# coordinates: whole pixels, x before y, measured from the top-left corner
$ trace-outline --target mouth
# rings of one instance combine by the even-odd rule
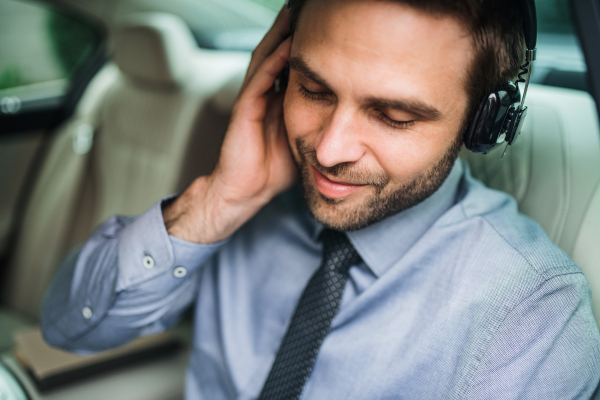
[[[318,190],[325,197],[332,199],[342,199],[357,193],[358,192],[368,185],[360,185],[339,181],[335,181],[327,177],[314,168],[313,166],[309,164],[311,170]]]

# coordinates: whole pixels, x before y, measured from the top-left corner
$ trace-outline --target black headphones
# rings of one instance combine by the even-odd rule
[[[465,144],[466,148],[476,153],[486,153],[503,143],[507,143],[505,150],[514,142],[520,133],[527,113],[527,107],[523,107],[529,84],[531,73],[530,63],[536,60],[537,26],[537,20],[535,4],[534,0],[523,0],[522,4],[525,17],[523,28],[527,50],[525,64],[521,65],[521,70],[516,83],[509,82],[504,86],[493,92],[483,101],[468,128],[465,137]],[[524,83],[525,87],[522,99],[518,83]],[[526,78],[522,78],[526,74]]]

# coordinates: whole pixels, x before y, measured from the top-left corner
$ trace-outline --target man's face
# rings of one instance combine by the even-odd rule
[[[473,55],[470,35],[460,22],[451,17],[433,17],[396,2],[349,0],[313,1],[308,3],[302,13],[293,41],[290,63],[290,78],[284,104],[284,114],[291,150],[300,170],[306,201],[311,212],[319,222],[331,228],[344,231],[359,229],[421,202],[435,191],[447,177],[462,143],[459,133],[463,123],[468,101],[464,84]]]

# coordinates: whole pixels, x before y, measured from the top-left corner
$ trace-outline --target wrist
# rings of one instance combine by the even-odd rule
[[[178,197],[172,201],[163,205],[162,213],[165,226],[168,234],[189,242],[202,243],[206,244],[211,243],[211,239],[210,234],[205,234],[206,228],[202,227],[201,222],[204,218],[199,218],[203,213],[202,209],[206,202],[204,199],[208,186],[208,181],[207,177],[202,177],[197,179]]]
[[[267,202],[263,199],[257,198],[240,200],[224,195],[225,189],[219,187],[218,181],[210,176],[197,178],[184,193],[176,199],[163,207],[162,213],[167,232],[171,235],[190,242],[206,244],[212,244],[226,239],[238,230],[242,225],[259,211]]]

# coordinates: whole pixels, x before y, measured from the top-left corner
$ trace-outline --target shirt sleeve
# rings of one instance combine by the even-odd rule
[[[61,266],[44,298],[41,313],[41,327],[45,340],[51,345],[80,353],[100,351],[124,344],[138,336],[160,332],[173,325],[195,298],[201,275],[198,270],[212,257],[225,242],[209,245],[191,243],[168,235],[162,218],[161,200],[139,218],[113,217],[103,223],[92,235],[82,248],[71,253]]]
[[[600,334],[591,311],[591,294],[589,286],[583,275],[578,272],[551,278],[543,283],[511,311],[495,334],[481,362],[467,395],[462,398],[476,399],[592,399],[598,386],[600,378]]]

